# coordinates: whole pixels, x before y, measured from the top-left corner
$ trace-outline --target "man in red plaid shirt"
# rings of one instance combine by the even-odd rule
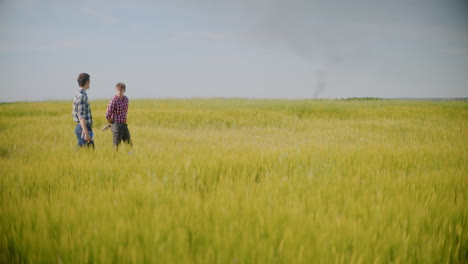
[[[126,143],[132,145],[129,131],[126,123],[126,119],[128,108],[129,100],[124,94],[126,90],[126,84],[119,82],[116,86],[116,94],[110,101],[107,107],[106,118],[111,125],[111,130],[113,134],[113,144],[117,149],[122,140]]]

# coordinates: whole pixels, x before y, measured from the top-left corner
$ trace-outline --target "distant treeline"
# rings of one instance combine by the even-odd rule
[[[345,98],[342,100],[353,101],[380,101],[385,99],[373,97],[352,97],[350,98]]]
[[[345,98],[341,100],[354,101],[372,101],[391,100],[396,100],[425,101],[464,101],[468,100],[468,98],[467,97],[459,98],[385,98],[367,97],[353,97],[349,98]]]

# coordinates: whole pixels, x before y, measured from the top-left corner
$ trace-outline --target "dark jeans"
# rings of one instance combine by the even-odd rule
[[[131,140],[130,133],[127,124],[121,123],[115,123],[111,125],[111,130],[113,134],[113,142],[114,146],[118,147],[122,140],[126,143],[132,145]]]
[[[76,136],[77,136],[78,143],[78,147],[80,147],[84,146],[91,147],[91,145],[94,149],[94,141],[86,142],[82,137],[82,128],[80,124],[76,124],[75,131],[74,131]],[[87,124],[87,129],[92,132],[92,128],[91,125]]]

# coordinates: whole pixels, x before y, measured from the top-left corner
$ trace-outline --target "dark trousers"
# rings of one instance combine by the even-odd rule
[[[113,134],[113,144],[116,148],[120,144],[122,140],[126,143],[132,145],[131,140],[130,133],[127,124],[121,123],[115,123],[111,125],[111,130]]]
[[[77,123],[74,131],[77,138],[78,143],[78,147],[86,146],[89,147],[93,147],[94,149],[94,141],[86,142],[82,137],[82,129],[81,124]],[[89,124],[87,124],[87,127],[88,131],[92,132],[92,126]]]

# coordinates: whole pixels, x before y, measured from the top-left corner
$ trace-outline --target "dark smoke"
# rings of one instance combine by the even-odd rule
[[[294,0],[289,1],[272,1],[262,6],[262,11],[255,14],[262,14],[256,21],[252,35],[261,40],[263,45],[269,45],[287,50],[301,59],[306,61],[310,66],[310,70],[315,78],[315,85],[311,85],[313,90],[311,94],[313,98],[318,98],[326,93],[330,81],[328,77],[329,73],[343,58],[339,51],[334,35],[336,35],[332,27],[330,28],[327,22],[333,22],[318,9],[323,5],[318,5],[317,2]],[[322,23],[317,23],[317,18]]]
[[[313,96],[314,99],[317,99],[321,93],[325,91],[327,84],[327,72],[324,70],[320,70],[316,72],[317,83],[316,86]]]

